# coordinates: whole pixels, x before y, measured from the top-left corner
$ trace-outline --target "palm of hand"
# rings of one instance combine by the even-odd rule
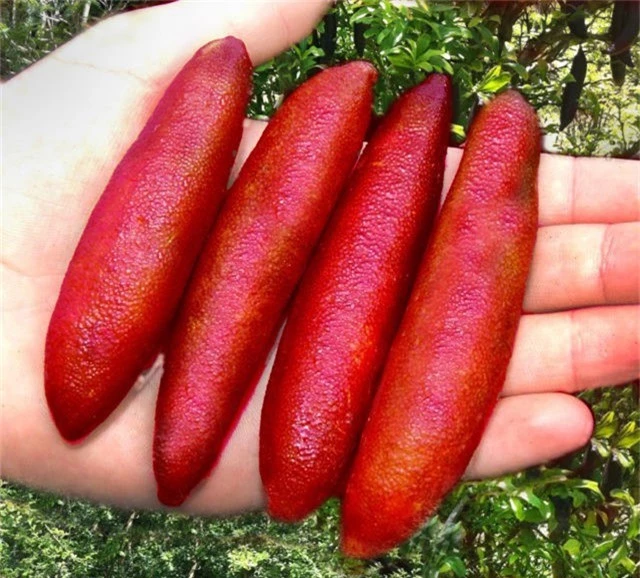
[[[2,261],[3,285],[2,393],[3,401],[2,471],[6,477],[103,501],[140,507],[157,506],[150,456],[154,406],[159,376],[157,372],[133,392],[99,430],[79,446],[70,446],[61,441],[49,417],[43,394],[44,337],[64,273],[88,216],[119,159],[134,140],[173,74],[198,46],[213,37],[233,33],[246,40],[255,63],[283,49],[312,25],[323,4],[294,3],[278,10],[267,4],[249,17],[240,18],[240,9],[213,25],[198,13],[212,7],[178,4],[131,14],[96,27],[7,85]],[[587,407],[564,392],[621,382],[638,377],[638,311],[640,232],[638,220],[640,174],[637,161],[580,160],[544,155],[540,170],[540,231],[522,319],[504,393],[468,471],[469,476],[489,476],[531,465],[560,455],[587,442],[593,421]],[[257,464],[257,435],[265,374],[216,470],[186,506],[192,511],[221,513],[256,507],[263,503]],[[199,24],[177,45],[167,45],[162,29],[177,22]],[[258,123],[248,123],[238,160],[244,158],[262,130]],[[448,156],[447,181],[451,180],[461,153],[453,149]],[[258,26],[283,32],[265,39]],[[104,50],[103,39],[107,39],[117,50]],[[132,26],[144,36],[131,37]]]

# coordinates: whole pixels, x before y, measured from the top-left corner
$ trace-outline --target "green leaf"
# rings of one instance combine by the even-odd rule
[[[387,57],[388,61],[394,66],[398,68],[412,70],[413,68],[413,62],[411,58],[405,54],[401,53],[402,54],[389,54]]]
[[[597,439],[593,439],[592,442],[594,447],[598,453],[602,458],[607,458],[610,454],[611,453],[609,448],[604,443]]]
[[[579,507],[586,502],[587,499],[585,494],[583,492],[575,490],[571,492],[572,504],[574,508],[578,508]]]
[[[632,512],[626,534],[628,538],[633,539],[637,537],[640,533],[640,513],[639,508],[635,507]]]
[[[630,457],[628,452],[623,449],[622,450],[618,449],[614,449],[611,453],[615,459],[620,465],[624,469],[628,469],[634,466],[635,461]]]
[[[497,42],[496,38],[490,30],[484,25],[481,25],[474,29],[479,32],[481,38],[487,45],[492,46]]]
[[[542,500],[530,490],[526,490],[519,493],[519,497],[529,504],[535,509],[535,514],[533,511],[527,512],[526,521],[538,522],[547,519],[551,516],[552,507],[548,501]]]
[[[420,58],[428,60],[435,56],[441,56],[446,53],[444,50],[430,48],[425,51],[421,53]]]
[[[628,550],[626,544],[623,542],[616,550],[613,556],[611,561],[611,565],[614,566],[618,565],[622,559],[626,558],[628,554]]]
[[[456,136],[462,139],[466,138],[466,134],[463,126],[458,124],[452,124],[451,127],[451,132]]]
[[[475,27],[482,22],[482,18],[478,17],[479,16],[475,16],[471,18],[471,20],[467,23],[468,28],[473,28]]]
[[[613,489],[610,493],[611,497],[615,499],[623,502],[631,506],[635,506],[635,502],[631,494],[627,490],[617,489]]]
[[[616,541],[615,539],[610,539],[604,541],[595,547],[590,553],[592,558],[597,560],[604,557],[604,555],[608,553],[615,545]]]
[[[508,72],[503,71],[501,65],[497,65],[490,69],[481,83],[478,88],[478,92],[493,94],[497,92],[509,84],[511,76]]]
[[[634,447],[640,443],[640,430],[632,430],[627,433],[622,435],[615,445],[620,448],[630,449]],[[635,427],[635,423],[631,422],[633,423],[627,424]]]
[[[442,53],[442,51],[438,49],[430,49],[431,42],[431,38],[427,35],[421,35],[415,44],[415,52],[427,58],[432,53]]]
[[[433,71],[433,67],[430,63],[426,62],[419,62],[417,67],[426,72],[429,73]]]
[[[351,16],[349,20],[350,24],[353,24],[361,22],[364,20],[371,20],[372,15],[368,7],[362,7],[354,12]]]
[[[583,480],[578,481],[573,487],[587,489],[596,494],[603,499],[602,493],[598,484],[595,480]]]
[[[620,436],[623,437],[628,435],[636,431],[637,429],[637,425],[635,421],[630,421],[623,426],[619,433]]]
[[[603,425],[599,425],[596,429],[595,435],[599,438],[607,439],[611,438],[613,434],[617,432],[617,424],[607,424]]]
[[[510,81],[510,75],[507,73],[505,73],[499,77],[481,85],[479,91],[491,93],[495,93],[508,85]]]
[[[437,2],[430,2],[426,5],[428,8],[429,12],[435,13],[442,12],[448,12],[453,9],[448,2],[439,3]]]
[[[573,538],[570,538],[562,545],[562,549],[572,556],[576,556],[580,552],[581,548],[581,543],[577,540]]]
[[[519,63],[515,61],[511,61],[504,64],[506,68],[508,68],[520,76],[522,79],[527,80],[529,77],[529,73],[527,69]]]
[[[429,60],[431,64],[441,71],[443,70],[450,74],[453,74],[453,69],[448,61],[444,58],[437,54],[433,54]]]
[[[463,578],[466,574],[466,568],[464,563],[460,557],[456,556],[452,556],[447,558],[440,568],[440,572],[446,573],[453,572],[457,576]]]
[[[592,537],[599,536],[600,532],[599,528],[597,524],[597,515],[595,511],[589,511],[583,524],[581,530],[582,535]]]
[[[637,564],[632,560],[628,557],[624,556],[626,557],[622,558],[619,562],[619,565],[623,566],[623,567],[631,576],[635,573],[637,566]]]
[[[518,499],[510,496],[509,500],[509,504],[517,520],[521,521],[525,521],[525,513],[524,508],[522,502]]]
[[[612,410],[605,413],[599,421],[596,427],[595,433],[595,437],[600,438],[607,438],[611,436],[617,429],[617,421],[615,412]]]

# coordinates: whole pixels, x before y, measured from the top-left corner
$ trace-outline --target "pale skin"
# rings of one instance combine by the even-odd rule
[[[151,459],[154,410],[159,370],[137,385],[113,415],[80,445],[69,445],[60,438],[50,418],[43,394],[43,366],[45,335],[65,270],[89,215],[119,159],[134,140],[171,78],[199,46],[214,38],[232,34],[244,40],[255,64],[265,61],[308,33],[329,5],[324,1],[182,2],[127,13],[100,23],[3,86],[2,301],[0,463],[2,478],[61,493],[125,507],[158,508]],[[539,173],[540,227],[524,307],[504,391],[466,474],[467,478],[493,477],[554,459],[587,444],[594,426],[590,409],[571,394],[586,389],[628,382],[639,377],[640,285],[640,163],[636,161],[573,158],[543,154]],[[258,470],[258,429],[266,374],[246,409],[215,471],[198,487],[182,509],[191,513],[220,515],[262,508],[265,502]],[[260,134],[263,124],[248,122],[237,165],[241,164]],[[449,150],[445,191],[455,172],[461,151]]]

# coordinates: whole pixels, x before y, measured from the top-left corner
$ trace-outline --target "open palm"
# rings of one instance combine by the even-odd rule
[[[327,1],[291,2],[181,2],[124,14],[99,24],[4,85],[4,119],[2,245],[2,324],[0,465],[5,478],[64,493],[132,507],[157,507],[151,459],[154,408],[160,369],[140,381],[116,412],[82,444],[71,446],[61,440],[47,412],[43,388],[44,338],[64,273],[91,210],[124,152],[136,137],[171,78],[201,44],[230,33],[244,40],[255,64],[273,56],[310,31],[327,6]],[[640,285],[640,171],[638,162],[543,155],[540,170],[540,229],[521,322],[503,394],[466,475],[482,478],[540,463],[577,448],[588,440],[593,424],[588,408],[568,392],[636,379],[639,373]],[[258,425],[266,374],[247,408],[215,472],[199,488],[183,508],[199,513],[229,513],[262,506],[263,498],[258,469]],[[245,158],[264,126],[248,121],[237,164]],[[447,183],[453,177],[461,152],[452,148],[447,159]]]

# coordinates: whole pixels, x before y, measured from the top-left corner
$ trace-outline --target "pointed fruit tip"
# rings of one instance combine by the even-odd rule
[[[187,496],[182,493],[173,491],[163,487],[159,483],[157,486],[157,497],[159,502],[165,506],[173,508],[178,507],[183,504]]]

